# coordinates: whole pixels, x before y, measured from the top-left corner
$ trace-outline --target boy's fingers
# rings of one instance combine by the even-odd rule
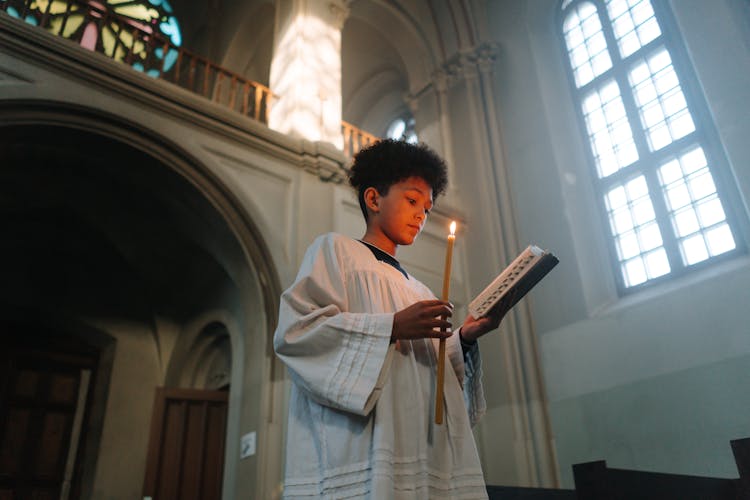
[[[453,309],[449,307],[442,303],[443,304],[433,306],[427,309],[428,314],[431,316],[442,316],[440,315],[452,316]]]
[[[452,310],[443,305],[437,305],[435,306],[431,306],[424,309],[419,313],[419,317],[425,319],[431,319],[440,316],[444,316],[448,317],[452,316]]]

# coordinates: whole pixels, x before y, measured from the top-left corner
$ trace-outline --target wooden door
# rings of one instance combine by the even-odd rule
[[[217,500],[221,499],[227,412],[227,392],[186,389],[175,389],[157,388],[152,419],[148,458],[143,493],[144,497],[150,497],[154,500]]]
[[[4,352],[0,355],[0,498],[4,500],[43,499],[67,499],[71,488],[75,489],[77,445],[82,442],[85,431],[86,392],[95,361],[93,356],[48,351],[24,345],[9,345],[3,341]]]

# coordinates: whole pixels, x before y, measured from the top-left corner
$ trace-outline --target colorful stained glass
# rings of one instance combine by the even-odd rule
[[[152,76],[157,76],[171,69],[175,64],[182,41],[179,25],[168,0],[0,0],[0,8],[12,16],[23,20],[30,24],[40,26],[57,35],[74,40],[84,47],[104,54]]]

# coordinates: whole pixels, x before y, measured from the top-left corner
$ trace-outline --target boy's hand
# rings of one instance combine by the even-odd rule
[[[461,327],[460,333],[463,340],[469,342],[473,342],[483,335],[497,328],[504,317],[515,303],[514,298],[514,292],[501,300],[484,316],[480,318],[475,318],[469,314]]]
[[[416,303],[396,313],[395,312],[391,340],[393,341],[401,339],[412,340],[423,338],[446,338],[452,336],[451,323],[440,316],[451,317],[454,308],[449,302],[438,300],[424,300]],[[441,328],[447,329],[445,332],[440,331]]]

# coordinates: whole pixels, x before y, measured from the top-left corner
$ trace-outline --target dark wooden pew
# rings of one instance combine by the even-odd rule
[[[738,479],[695,476],[609,468],[604,460],[573,465],[573,469],[576,491],[578,500],[750,500],[750,438],[730,442],[740,476]]]

